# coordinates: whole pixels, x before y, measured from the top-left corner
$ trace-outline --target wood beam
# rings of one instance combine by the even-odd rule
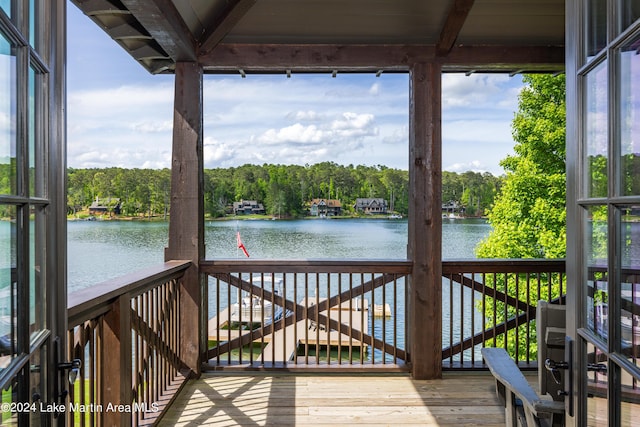
[[[196,61],[196,42],[188,28],[171,0],[121,0],[125,6],[142,25],[172,59],[174,62],[185,61]]]
[[[221,41],[245,15],[253,6],[257,0],[236,0],[223,17],[212,25],[208,26],[207,30],[201,40],[200,53],[205,53],[210,51],[216,47]]]
[[[175,72],[175,85],[171,193],[171,207],[169,229],[169,245],[165,251],[165,260],[190,260],[192,263],[180,284],[180,322],[181,328],[180,359],[195,375],[200,375],[200,346],[202,326],[201,319],[202,283],[199,271],[199,261],[204,258],[204,220],[203,203],[204,199],[203,158],[203,126],[202,69],[195,62],[177,62]]]
[[[411,275],[409,279],[409,345],[412,374],[415,379],[427,379],[440,378],[442,373],[442,237],[441,197],[442,167],[441,152],[441,66],[435,63],[419,63],[413,65],[410,70],[409,133],[409,173],[408,258],[413,262]]]
[[[564,69],[564,48],[560,46],[454,46],[446,57],[437,56],[436,45],[336,45],[232,44],[220,43],[215,49],[198,57],[199,61],[207,73],[237,73],[238,69],[259,73],[277,72],[284,73],[288,68],[294,72],[332,72],[336,70],[343,72],[351,72],[408,71],[411,64],[422,62],[435,62],[441,64],[443,72],[480,72],[524,70],[530,72],[559,71]]]
[[[436,53],[440,56],[444,56],[450,52],[461,30],[474,3],[474,0],[455,0],[445,22],[440,34],[439,40],[436,46]]]

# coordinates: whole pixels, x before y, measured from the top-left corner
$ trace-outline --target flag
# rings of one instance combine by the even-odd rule
[[[237,247],[243,251],[247,258],[249,255],[243,243],[242,242],[239,231],[237,233]]]

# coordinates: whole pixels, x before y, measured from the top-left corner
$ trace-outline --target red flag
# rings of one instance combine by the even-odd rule
[[[241,249],[243,249],[242,250],[246,256],[247,257],[249,257],[249,255],[244,245],[241,240],[240,234],[241,233],[237,232],[237,247]]]

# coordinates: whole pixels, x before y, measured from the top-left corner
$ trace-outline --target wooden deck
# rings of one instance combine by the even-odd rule
[[[186,385],[160,424],[166,426],[193,426],[198,425],[221,426],[346,426],[350,425],[427,426],[505,426],[504,411],[496,397],[493,377],[488,373],[449,373],[441,380],[417,381],[404,374],[276,374],[259,372],[250,375],[234,373],[208,373]],[[535,384],[536,376],[528,376],[530,382]]]

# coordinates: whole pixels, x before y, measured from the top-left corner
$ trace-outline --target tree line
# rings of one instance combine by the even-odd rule
[[[314,199],[340,199],[345,215],[352,214],[356,198],[384,198],[391,210],[404,215],[408,213],[409,193],[409,182],[408,171],[390,168],[385,166],[339,165],[333,162],[323,162],[311,165],[278,165],[274,164],[254,165],[248,164],[238,167],[204,169],[204,198],[205,214],[210,217],[221,217],[228,213],[234,201],[255,200],[263,204],[267,214],[288,217],[298,217],[307,214],[309,200]],[[128,169],[113,167],[109,168],[68,169],[68,204],[70,214],[87,209],[95,199],[119,198],[121,203],[121,213],[126,216],[151,216],[166,215],[169,211],[171,174],[169,169]],[[442,191],[443,203],[452,201],[465,206],[465,214],[473,216],[483,215],[490,206],[501,185],[502,179],[489,173],[465,172],[460,174],[444,171]]]

